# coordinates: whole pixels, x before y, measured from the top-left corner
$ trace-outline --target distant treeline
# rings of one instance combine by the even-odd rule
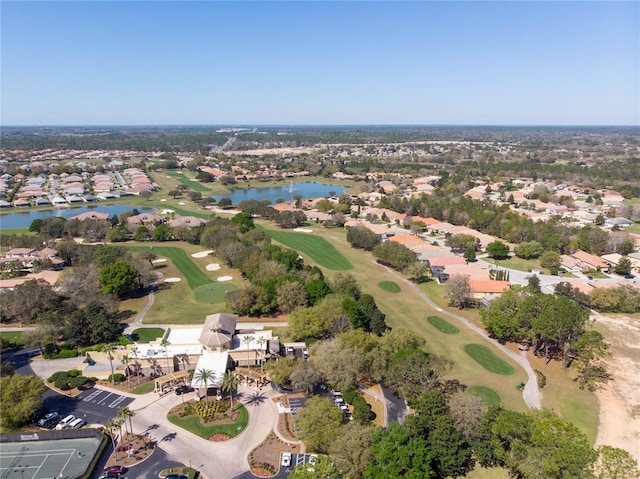
[[[284,126],[259,128],[259,133],[238,133],[235,147],[246,148],[260,146],[303,146],[342,143],[350,144],[395,143],[414,141],[473,141],[514,143],[524,146],[585,144],[595,145],[607,142],[638,142],[638,129],[634,127],[524,127],[490,126],[332,126],[321,127]],[[2,141],[4,149],[36,150],[49,148],[70,149],[127,149],[145,151],[161,151],[206,153],[211,145],[221,145],[226,141],[228,134],[216,132],[217,127],[193,127],[3,127]]]

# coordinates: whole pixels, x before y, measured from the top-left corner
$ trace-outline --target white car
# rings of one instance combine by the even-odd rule
[[[76,419],[74,415],[69,415],[64,418],[57,424],[55,429],[58,430],[66,429],[70,423]]]
[[[292,458],[292,454],[288,452],[283,452],[281,458],[281,466],[284,467],[290,467]]]
[[[76,418],[76,419],[69,423],[67,426],[68,429],[79,429],[86,425],[86,422],[81,418]]]

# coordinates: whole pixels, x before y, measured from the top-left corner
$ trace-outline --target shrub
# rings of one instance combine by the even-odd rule
[[[343,397],[345,401],[349,404],[353,404],[355,398],[358,397],[357,392],[354,387],[350,387],[349,389],[344,392]]]
[[[81,371],[76,369],[75,369],[67,371],[67,375],[72,378],[73,378],[77,377],[81,375]]]
[[[538,386],[542,389],[546,384],[546,377],[541,371],[537,370],[535,370],[537,377]]]
[[[120,373],[116,373],[112,375],[109,375],[108,377],[108,381],[111,382],[112,382],[112,380],[117,383],[124,381],[125,377],[124,374]]]
[[[62,371],[58,371],[51,375],[47,380],[48,383],[54,382],[58,380],[58,378],[63,377],[65,377],[69,374],[66,372]]]
[[[67,349],[63,349],[57,354],[57,358],[70,358],[77,357],[78,355],[78,351],[74,349],[72,350]]]

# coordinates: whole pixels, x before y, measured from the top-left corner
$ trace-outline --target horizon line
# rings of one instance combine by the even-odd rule
[[[115,123],[109,124],[103,124],[16,124],[0,125],[0,128],[50,128],[55,127],[59,128],[96,127],[167,127],[211,127],[232,128],[265,127],[269,128],[284,127],[314,127],[318,128],[335,127],[449,127],[628,127],[636,127],[640,128],[640,124],[560,124],[516,123],[510,124],[502,123],[488,124],[458,123],[432,123],[428,124],[410,123],[316,123],[244,123],[208,124],[204,123],[146,124],[119,124]]]

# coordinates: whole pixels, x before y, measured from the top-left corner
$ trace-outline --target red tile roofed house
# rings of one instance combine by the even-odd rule
[[[488,303],[489,302],[496,297],[500,295],[511,287],[509,281],[482,280],[470,279],[469,283],[471,291],[471,296],[475,299],[482,300]]]
[[[429,267],[432,274],[440,283],[447,281],[450,276],[449,272],[445,272],[448,266],[459,265],[466,265],[467,261],[463,258],[458,256],[451,256],[443,255],[441,256],[436,256],[429,258],[426,262],[427,266]]]
[[[159,215],[148,213],[144,213],[137,215],[128,217],[126,222],[130,225],[153,225],[161,223],[165,220],[163,217]]]
[[[404,245],[408,245],[410,243],[423,243],[424,241],[420,238],[414,235],[406,234],[403,234],[399,235],[395,235],[391,237],[390,237],[389,241],[396,242]]]
[[[277,211],[295,211],[299,209],[297,208],[296,208],[294,204],[288,203],[281,203],[273,206],[273,208]]]
[[[216,177],[219,177],[227,175],[227,173],[221,170],[214,168],[207,167],[203,166],[199,167],[199,170],[210,174]]]
[[[80,214],[70,218],[70,220],[76,219],[75,220],[83,221],[88,219],[101,220],[108,220],[110,217],[108,213],[94,212],[87,212]]]
[[[598,269],[607,270],[610,264],[600,257],[596,255],[591,254],[581,250],[569,255],[579,262],[581,269]]]
[[[491,280],[490,267],[477,263],[470,263],[468,264],[452,264],[446,266],[444,272],[450,276],[457,274],[468,275],[470,279],[479,280]]]

